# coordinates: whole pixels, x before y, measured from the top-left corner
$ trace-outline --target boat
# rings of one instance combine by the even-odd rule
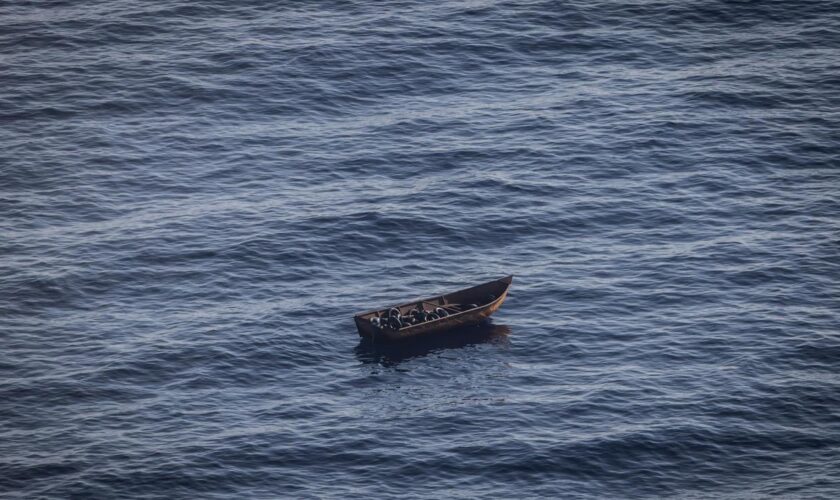
[[[513,275],[450,293],[356,314],[354,318],[359,335],[366,339],[392,341],[413,338],[418,336],[439,333],[457,327],[475,325],[481,323],[500,308],[508,293],[513,279]],[[397,318],[396,322],[390,318]]]

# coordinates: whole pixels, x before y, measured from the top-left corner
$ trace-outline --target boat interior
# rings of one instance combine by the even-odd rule
[[[443,309],[449,315],[460,313],[485,306],[491,303],[503,293],[509,284],[502,280],[498,280],[455,292],[438,296],[405,303],[397,306],[382,309],[364,314],[362,318],[387,317],[391,309],[398,309],[400,316],[406,316],[417,310],[428,312],[433,312],[439,308]]]

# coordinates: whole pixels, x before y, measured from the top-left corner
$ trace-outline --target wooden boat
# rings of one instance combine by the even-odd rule
[[[455,327],[479,324],[499,309],[506,297],[512,282],[513,275],[469,288],[446,294],[405,303],[396,306],[359,313],[354,318],[360,337],[377,340],[398,340],[445,331]],[[436,319],[430,319],[414,324],[407,324],[396,328],[386,324],[377,326],[378,318],[388,319],[390,314],[396,314],[395,308],[401,317],[411,317],[413,311],[420,309],[428,314],[442,308],[446,314]]]

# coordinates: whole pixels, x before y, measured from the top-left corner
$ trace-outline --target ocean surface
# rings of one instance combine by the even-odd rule
[[[323,1],[15,1],[0,5],[0,498],[838,498],[840,491],[840,7],[836,1]],[[476,284],[514,273],[510,297],[489,324],[406,346],[361,343],[351,317],[357,312]]]

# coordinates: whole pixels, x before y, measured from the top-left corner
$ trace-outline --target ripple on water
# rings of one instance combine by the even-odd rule
[[[233,6],[210,0],[152,6],[110,0],[82,8],[61,2],[18,2],[3,11],[0,143],[8,155],[0,170],[0,362],[0,491],[12,497],[296,497],[397,496],[411,498],[468,497],[835,497],[838,491],[837,266],[837,58],[840,18],[833,2],[567,4],[459,2],[369,5],[354,1],[290,7],[257,0]],[[350,318],[357,312],[514,273],[513,293],[491,323],[450,336],[388,347],[359,341]]]

